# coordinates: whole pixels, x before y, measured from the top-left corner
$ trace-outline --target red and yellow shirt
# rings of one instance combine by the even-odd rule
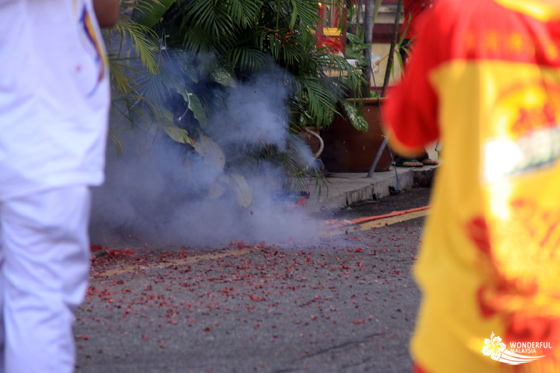
[[[441,137],[443,147],[442,164],[438,170],[432,198],[433,211],[427,222],[420,256],[414,272],[424,294],[416,331],[411,346],[414,359],[429,372],[492,372],[496,371],[551,372],[560,371],[560,161],[560,10],[560,2],[548,0],[536,1],[502,0],[441,0],[426,14],[413,57],[402,82],[390,92],[384,111],[392,148],[406,155],[419,153],[429,143]],[[490,358],[481,353],[491,333],[499,335],[509,348],[513,342],[548,342],[553,348],[537,348],[536,355],[545,357],[530,363],[514,366]]]
[[[423,12],[433,7],[434,0],[403,0],[404,18],[400,31],[401,37],[404,32],[406,32],[405,39],[412,39],[417,36],[420,25],[420,17]]]

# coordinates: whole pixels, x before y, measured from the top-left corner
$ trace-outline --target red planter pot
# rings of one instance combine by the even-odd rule
[[[321,135],[325,143],[325,148],[321,158],[327,171],[334,172],[368,172],[384,139],[384,135],[381,118],[380,107],[379,103],[377,99],[364,99],[362,113],[368,124],[368,129],[367,133],[356,130],[349,121],[344,118],[337,116],[330,127],[326,130],[322,131]],[[386,146],[376,167],[375,172],[381,172],[389,170],[391,163],[391,159],[388,147]]]

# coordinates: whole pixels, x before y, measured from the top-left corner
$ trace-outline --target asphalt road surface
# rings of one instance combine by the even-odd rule
[[[424,218],[402,215],[399,223],[394,219],[382,220],[378,226],[348,226],[327,233],[317,241],[278,245],[246,245],[242,242],[234,242],[225,247],[159,249],[130,244],[127,249],[108,247],[96,252],[87,298],[76,314],[77,372],[364,372],[411,372],[412,364],[407,345],[414,327],[420,296],[410,272],[416,258]],[[428,189],[414,189],[399,195],[349,208],[324,217],[341,221],[428,205]]]

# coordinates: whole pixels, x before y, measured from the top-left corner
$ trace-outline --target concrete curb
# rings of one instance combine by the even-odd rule
[[[367,173],[327,173],[326,178],[328,183],[326,191],[324,187],[319,195],[319,190],[311,190],[307,205],[307,209],[312,212],[316,212],[327,209],[329,210],[342,208],[360,202],[379,199],[390,195],[390,187],[397,189],[397,174],[398,176],[398,188],[401,190],[410,189],[415,183],[420,186],[427,187],[431,186],[437,166],[426,166],[419,168],[397,168],[397,173],[392,166],[389,171],[376,173],[370,178],[367,177]],[[311,181],[309,185],[315,185],[314,181]]]

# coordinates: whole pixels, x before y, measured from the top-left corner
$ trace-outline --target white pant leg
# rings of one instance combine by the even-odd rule
[[[2,269],[5,340],[5,373],[63,373],[74,371],[75,351],[72,327],[75,309],[82,301],[88,286],[89,258],[88,226],[91,196],[88,186],[80,186],[52,190],[23,198],[7,201],[0,206],[1,237],[4,261]]]

